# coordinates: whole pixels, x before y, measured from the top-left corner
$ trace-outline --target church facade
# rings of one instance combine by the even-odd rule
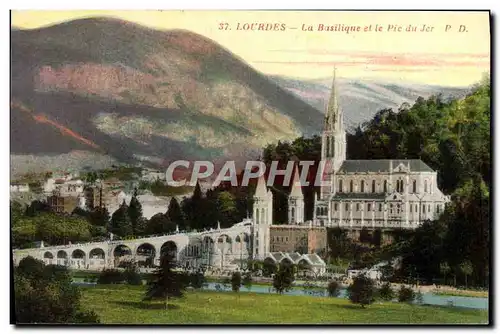
[[[351,230],[358,230],[365,229],[372,230],[379,229],[383,230],[400,229],[415,229],[424,221],[438,218],[443,211],[450,199],[441,192],[437,183],[437,172],[433,170],[421,160],[394,160],[390,159],[378,160],[346,160],[347,147],[342,110],[339,108],[334,75],[332,89],[326,113],[322,135],[322,143],[321,158],[325,164],[325,176],[328,186],[322,187],[320,193],[316,195],[314,209],[313,225],[317,226],[334,227]]]

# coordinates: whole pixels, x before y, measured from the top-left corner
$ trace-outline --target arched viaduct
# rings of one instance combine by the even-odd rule
[[[190,269],[202,266],[233,269],[239,267],[241,263],[249,259],[252,253],[252,233],[250,225],[237,225],[227,229],[214,229],[207,231],[192,233],[183,233],[160,236],[155,236],[129,240],[117,240],[79,244],[63,245],[26,249],[13,250],[14,265],[17,265],[22,258],[30,256],[43,261],[47,264],[54,264],[67,266],[73,269],[88,270],[101,270],[105,268],[116,268],[128,261],[134,261],[141,267],[149,267],[159,264],[161,254],[168,252],[174,255],[180,265]]]

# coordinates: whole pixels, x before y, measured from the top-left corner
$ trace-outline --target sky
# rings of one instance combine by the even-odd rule
[[[489,12],[386,12],[312,11],[82,11],[68,11],[11,11],[11,25],[18,28],[31,29],[51,25],[79,18],[108,16],[134,22],[151,28],[163,30],[176,29],[186,29],[210,38],[228,49],[258,70],[266,74],[281,75],[304,79],[323,79],[332,76],[334,65],[337,69],[337,77],[397,81],[449,86],[465,86],[476,83],[489,71],[490,63]],[[277,31],[241,30],[244,26],[254,23],[255,30],[261,24],[285,28]],[[319,25],[334,27],[338,25],[349,28],[349,31],[319,31]],[[417,31],[406,31],[409,25]],[[313,31],[303,31],[303,25],[306,30],[310,26]]]

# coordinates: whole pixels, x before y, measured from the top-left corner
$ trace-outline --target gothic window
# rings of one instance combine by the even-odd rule
[[[440,205],[438,205],[440,204],[436,205],[436,210],[439,215],[440,211]]]
[[[431,207],[429,203],[428,208],[428,212],[431,213]]]
[[[400,204],[397,204],[397,213],[399,214],[401,212],[401,208]]]
[[[365,182],[363,179],[361,182],[361,192],[364,193],[365,183]]]
[[[368,203],[367,206],[367,211],[371,211],[371,203]]]
[[[356,211],[360,211],[360,205],[358,202],[356,205]]]
[[[259,224],[259,212],[260,214],[258,207],[256,210],[256,224]]]
[[[343,181],[341,180],[339,180],[339,192],[343,192]]]
[[[427,193],[428,189],[427,179],[426,181],[425,179],[424,184],[424,192]]]
[[[416,180],[413,180],[413,193],[414,193],[418,192],[416,191],[417,185]]]
[[[291,221],[292,223],[295,222],[295,209],[293,206],[291,209]]]
[[[383,188],[384,192],[387,192],[387,180],[384,180],[384,184]]]
[[[375,193],[376,181],[374,180],[372,180],[372,193]]]
[[[410,205],[410,213],[412,213],[412,205]]]
[[[265,208],[261,209],[261,223],[264,224],[268,221],[266,220],[265,215],[265,209],[263,209]]]
[[[321,214],[321,209],[319,206],[316,210],[316,213],[319,217]]]
[[[326,139],[326,156],[329,157],[330,149],[330,141],[328,136]]]
[[[425,203],[422,207],[422,212],[425,213],[426,211]]]
[[[393,204],[390,204],[390,212],[392,215],[393,211]]]
[[[330,147],[331,152],[330,156],[333,157],[335,152],[334,142],[334,138],[332,137],[329,139],[331,140]]]
[[[350,183],[350,191],[352,194],[354,186],[353,185],[353,180],[351,180]]]
[[[404,181],[402,180],[400,180],[400,192],[404,192]]]
[[[337,211],[338,211],[338,203],[335,203],[334,206],[334,210]]]
[[[345,205],[345,211],[349,211],[349,205],[347,202]]]
[[[379,207],[379,212],[383,211],[382,210],[382,205],[380,202]]]

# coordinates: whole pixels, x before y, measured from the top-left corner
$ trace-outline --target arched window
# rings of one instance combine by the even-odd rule
[[[390,212],[392,215],[393,211],[393,204],[390,204]]]
[[[328,136],[326,139],[326,156],[329,157],[330,155],[330,139]]]
[[[428,184],[426,179],[424,182],[424,192],[427,193],[428,191]]]
[[[358,202],[356,205],[356,211],[360,211],[360,205]]]
[[[291,209],[291,222],[294,223],[295,221],[295,209],[293,206]]]
[[[396,191],[399,192],[399,180],[396,180]]]
[[[258,207],[256,210],[256,224],[259,224],[259,217],[260,219],[259,212],[260,214]]]
[[[414,193],[418,192],[416,191],[417,187],[417,185],[416,180],[413,180],[413,193]]]
[[[365,182],[363,179],[361,182],[361,192],[364,193],[365,183]]]
[[[350,191],[352,194],[353,190],[353,180],[351,180],[350,183]]]
[[[400,180],[400,192],[404,192],[404,181],[402,180]]]
[[[367,211],[371,211],[371,203],[368,203],[367,206]]]
[[[376,181],[374,180],[372,180],[372,193],[375,193],[376,185]]]
[[[349,205],[347,202],[345,205],[345,211],[349,211]]]
[[[341,180],[343,179],[339,180],[339,192],[343,192],[343,180]]]
[[[387,192],[387,180],[384,180],[384,187],[383,185],[384,189],[383,187],[384,192]]]

